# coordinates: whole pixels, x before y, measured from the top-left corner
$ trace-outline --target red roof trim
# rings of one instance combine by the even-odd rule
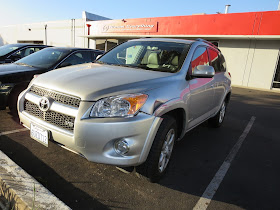
[[[132,35],[203,35],[220,35],[224,36],[241,35],[280,35],[280,11],[269,11],[267,12],[260,12],[238,13],[221,14],[203,15],[177,16],[169,17],[140,18],[136,19],[126,19],[125,22],[121,20],[94,21],[90,23],[92,24],[91,31],[91,35],[125,35],[123,34]],[[109,33],[104,30],[104,26],[112,26],[116,25],[119,26],[123,24],[128,25],[132,23],[137,25],[153,23],[157,22],[157,30],[152,30],[148,31],[142,30],[130,32],[128,31],[122,32],[118,31]]]

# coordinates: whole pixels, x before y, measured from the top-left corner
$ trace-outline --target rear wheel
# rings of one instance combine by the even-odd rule
[[[222,105],[218,113],[213,117],[208,120],[208,122],[211,127],[220,127],[222,124],[224,120],[226,112],[227,105],[226,101],[223,101]]]
[[[136,168],[137,172],[147,178],[152,182],[157,182],[165,173],[168,167],[172,153],[173,149],[177,136],[177,127],[175,119],[173,117],[166,115],[157,133],[147,159],[146,162]]]

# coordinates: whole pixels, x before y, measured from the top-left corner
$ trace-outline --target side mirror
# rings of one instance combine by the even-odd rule
[[[97,55],[95,60],[98,60],[101,56],[102,58],[102,54],[98,54],[100,55]]]
[[[192,75],[193,77],[206,78],[210,78],[214,76],[215,75],[215,71],[213,67],[212,66],[200,65],[198,67],[197,65],[193,71]]]

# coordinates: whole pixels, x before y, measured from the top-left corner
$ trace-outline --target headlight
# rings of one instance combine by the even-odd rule
[[[148,97],[148,95],[142,94],[129,94],[127,95],[123,95],[110,97],[102,99],[96,102],[91,111],[90,116],[93,117],[132,117],[136,114],[137,114],[140,109],[144,104],[146,101]]]

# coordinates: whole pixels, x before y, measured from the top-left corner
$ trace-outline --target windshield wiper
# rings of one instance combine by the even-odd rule
[[[118,66],[131,68],[142,69],[141,67],[132,65],[124,64],[109,64],[111,65]]]
[[[93,63],[106,64],[107,64],[107,63],[100,61],[96,60],[98,61],[94,61]]]
[[[15,64],[24,66],[33,67],[34,67],[34,66],[24,63],[15,63]]]

